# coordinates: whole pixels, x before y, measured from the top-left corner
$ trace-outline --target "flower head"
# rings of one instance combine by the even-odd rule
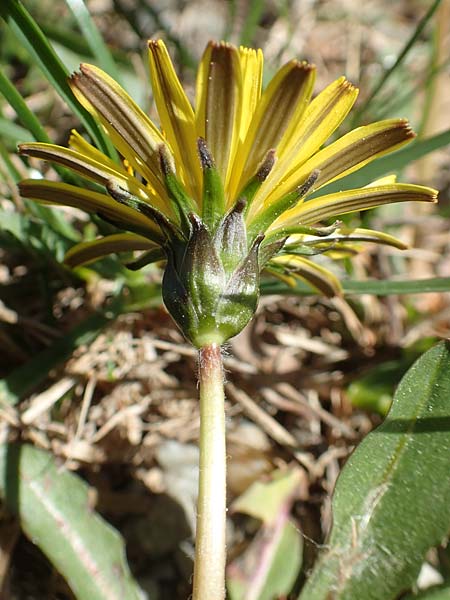
[[[324,145],[345,118],[357,98],[357,89],[342,76],[312,99],[316,67],[293,59],[283,66],[262,91],[263,56],[261,50],[235,47],[226,43],[209,43],[198,68],[194,110],[179,81],[163,41],[149,41],[149,57],[152,86],[160,123],[157,127],[117,83],[99,68],[83,63],[70,80],[71,89],[81,104],[100,122],[121,157],[117,163],[90,144],[78,132],[72,132],[68,148],[42,143],[21,144],[19,152],[63,165],[95,184],[84,187],[42,180],[24,180],[20,185],[21,195],[41,202],[73,206],[96,214],[118,227],[121,232],[75,246],[66,254],[66,263],[72,267],[118,251],[145,251],[131,267],[136,268],[150,262],[166,260],[163,295],[166,306],[186,336],[197,346],[212,342],[221,343],[241,330],[253,315],[258,301],[259,275],[263,269],[290,282],[299,276],[327,295],[339,294],[340,284],[334,275],[310,259],[312,254],[353,249],[356,242],[374,241],[402,248],[403,244],[388,234],[328,222],[339,215],[391,203],[413,200],[435,202],[437,191],[423,186],[397,183],[391,176],[362,188],[309,198],[313,192],[409,142],[415,136],[405,119],[389,119],[358,128],[329,144]]]

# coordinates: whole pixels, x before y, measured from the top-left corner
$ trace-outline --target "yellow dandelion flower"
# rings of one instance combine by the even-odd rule
[[[149,41],[149,61],[152,86],[160,123],[156,126],[119,85],[98,67],[83,63],[69,82],[78,101],[100,122],[123,160],[118,164],[87,142],[78,132],[72,132],[68,148],[42,143],[21,144],[19,152],[66,166],[97,185],[97,190],[43,180],[27,180],[20,183],[21,195],[41,202],[73,206],[97,214],[123,231],[86,243],[78,244],[67,253],[66,263],[72,267],[119,251],[146,251],[132,267],[163,259],[166,263],[163,285],[164,303],[184,333],[197,346],[222,342],[239,332],[253,315],[257,305],[260,273],[263,269],[290,282],[298,276],[327,295],[339,294],[340,284],[336,277],[310,257],[329,250],[337,255],[354,251],[360,242],[373,241],[403,248],[403,243],[384,233],[343,227],[342,223],[322,225],[342,214],[403,201],[436,201],[437,191],[423,186],[399,183],[388,177],[362,188],[326,194],[308,199],[313,192],[409,142],[415,136],[406,119],[388,119],[357,128],[330,144],[324,145],[344,120],[356,100],[358,90],[342,76],[312,99],[316,67],[293,59],[278,71],[266,88],[262,90],[263,52],[220,42],[207,45],[197,73],[195,109],[185,94],[163,41]],[[99,184],[106,192],[97,191]]]

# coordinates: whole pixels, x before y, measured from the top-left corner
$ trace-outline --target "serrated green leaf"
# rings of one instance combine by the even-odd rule
[[[403,378],[395,395],[392,407],[384,423],[377,429],[366,437],[349,459],[338,480],[333,500],[333,527],[325,550],[300,595],[299,600],[326,600],[331,597],[342,600],[392,600],[414,584],[428,549],[440,543],[450,527],[450,342],[441,342],[419,359]]]
[[[87,484],[75,475],[57,465],[51,454],[30,445],[3,445],[0,449],[0,492],[8,509],[18,516],[23,531],[42,551],[67,581],[78,600],[139,600],[142,595],[130,572],[126,561],[124,543],[119,533],[90,507]]]

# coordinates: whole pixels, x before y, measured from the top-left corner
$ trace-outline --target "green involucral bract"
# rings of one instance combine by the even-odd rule
[[[245,204],[241,202],[222,219],[214,231],[210,231],[202,220],[195,213],[190,213],[191,231],[189,238],[186,242],[178,241],[178,251],[174,249],[173,243],[168,246],[168,258],[163,280],[163,299],[168,310],[188,339],[197,347],[214,342],[220,344],[240,332],[252,317],[257,307],[259,295],[259,276],[260,264],[258,252],[263,236],[258,236],[250,247],[247,246],[247,235],[242,213]]]

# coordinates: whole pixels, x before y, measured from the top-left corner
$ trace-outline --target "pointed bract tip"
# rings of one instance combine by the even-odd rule
[[[240,214],[243,213],[247,205],[247,202],[245,198],[239,198],[233,208],[232,212]]]
[[[252,249],[258,249],[265,237],[265,234],[262,232],[260,232],[255,238],[252,244]]]
[[[158,147],[159,158],[160,160],[160,167],[162,172],[165,177],[170,174],[174,173],[175,171],[173,163],[172,158],[166,145],[162,144]]]
[[[188,218],[194,230],[198,230],[203,229],[204,225],[202,221],[198,215],[193,212],[189,212],[188,214]]]
[[[122,202],[126,199],[128,199],[131,195],[127,190],[120,186],[118,182],[113,179],[108,179],[105,185],[107,191],[113,199],[118,200],[116,201]]]
[[[211,154],[210,153],[206,143],[205,139],[200,136],[197,140],[197,144],[198,152],[201,164],[203,170],[211,168],[214,168],[215,164]]]
[[[266,180],[276,161],[275,149],[270,149],[267,153],[263,161],[256,174],[256,177],[262,182]]]
[[[299,197],[303,197],[312,189],[318,178],[320,174],[320,169],[314,169],[309,176],[297,189]]]

